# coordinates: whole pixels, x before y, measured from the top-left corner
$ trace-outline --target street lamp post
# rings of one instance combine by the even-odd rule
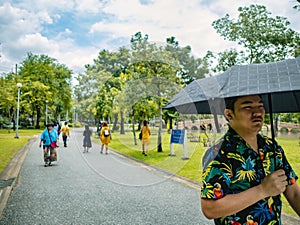
[[[73,123],[75,123],[76,117],[76,113],[75,115],[76,111],[76,107],[73,107]]]
[[[48,100],[46,100],[46,117],[45,122],[47,126],[48,123]]]
[[[19,138],[18,134],[19,120],[19,115],[20,99],[20,90],[22,86],[22,85],[21,83],[17,83],[18,91],[18,98],[17,109],[17,113],[16,128],[16,134],[15,138]]]

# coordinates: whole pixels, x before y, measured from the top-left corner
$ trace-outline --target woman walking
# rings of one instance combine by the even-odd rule
[[[88,124],[87,126],[86,124],[85,129],[83,133],[84,138],[83,139],[83,145],[84,151],[83,151],[84,153],[89,151],[89,150],[92,146],[91,139],[92,131],[90,130]]]
[[[143,153],[146,157],[148,153],[148,150],[150,142],[150,134],[151,136],[150,127],[149,128],[148,123],[145,119],[143,122],[143,126],[141,130],[142,138],[142,155]]]
[[[103,152],[104,147],[105,147],[106,153],[107,155],[108,153],[108,144],[109,144],[111,139],[110,136],[110,130],[106,122],[103,122],[102,129],[101,127],[100,134],[100,139],[102,144],[101,147],[101,155]]]
[[[42,147],[42,143],[43,143],[44,159],[44,165],[45,167],[52,166],[52,162],[57,160],[57,154],[55,148],[58,147],[58,136],[57,132],[53,129],[53,125],[54,124],[50,123],[46,125],[46,128],[42,133],[40,137],[40,140],[39,147]]]

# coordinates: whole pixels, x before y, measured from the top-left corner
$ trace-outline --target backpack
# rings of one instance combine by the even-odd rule
[[[104,137],[106,137],[110,136],[109,130],[105,128],[103,132],[104,133]]]

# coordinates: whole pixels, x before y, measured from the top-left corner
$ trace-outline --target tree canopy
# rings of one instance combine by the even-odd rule
[[[289,27],[290,23],[287,18],[279,16],[271,17],[271,12],[268,11],[264,5],[249,5],[251,6],[239,7],[238,10],[239,14],[237,19],[232,19],[228,13],[223,17],[213,22],[212,25],[221,36],[226,40],[235,42],[242,47],[240,51],[233,49],[222,52],[213,57],[217,58],[218,64],[214,69],[214,71],[224,71],[236,64],[249,63],[261,63],[277,61],[285,59],[289,57],[297,57],[300,53],[300,34]],[[211,59],[212,54],[209,50],[207,57]]]

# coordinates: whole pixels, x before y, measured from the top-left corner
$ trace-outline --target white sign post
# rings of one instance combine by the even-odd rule
[[[170,150],[170,152],[169,156],[175,156],[174,149],[174,144],[182,144],[183,146],[183,155],[182,159],[185,160],[189,159],[188,156],[188,151],[186,143],[187,143],[187,138],[185,130],[171,130]]]

